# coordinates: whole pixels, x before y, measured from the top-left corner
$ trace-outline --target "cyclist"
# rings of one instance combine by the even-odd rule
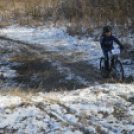
[[[105,68],[107,73],[109,70],[109,64],[108,51],[111,51],[113,48],[114,50],[113,41],[117,43],[120,47],[120,49],[124,49],[124,47],[117,38],[112,35],[112,28],[109,26],[107,25],[103,27],[103,34],[102,34],[100,39],[100,43],[104,57],[105,57]],[[114,65],[114,61],[112,59],[111,63],[112,61],[112,67]]]

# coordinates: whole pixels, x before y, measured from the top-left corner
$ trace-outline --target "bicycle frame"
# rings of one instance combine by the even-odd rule
[[[100,61],[100,70],[101,70],[101,74],[104,78],[108,78],[109,74],[112,71],[114,72],[117,79],[123,80],[124,79],[124,71],[122,65],[120,61],[118,58],[120,54],[120,50],[115,49],[115,50],[112,50],[108,52],[109,61],[112,61],[109,65],[112,67],[110,69],[108,73],[105,73],[105,69],[102,68],[103,67],[103,64],[104,64],[105,67],[104,61],[105,62],[105,57],[102,57]],[[116,65],[119,65],[121,73],[118,72],[117,68],[116,68]],[[114,62],[114,65],[111,64],[111,63]],[[112,59],[113,59],[113,62]],[[103,64],[102,63],[103,63]]]

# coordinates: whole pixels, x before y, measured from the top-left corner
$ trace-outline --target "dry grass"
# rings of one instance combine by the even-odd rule
[[[112,114],[113,114],[113,116],[119,120],[121,120],[124,116],[125,118],[125,112],[127,112],[123,109],[117,108],[119,107],[114,107],[114,110]]]
[[[125,100],[126,102],[127,100],[127,95],[118,95]]]
[[[44,99],[51,102],[52,103],[59,103],[60,102],[60,98],[56,96],[50,96],[52,95],[45,97]]]
[[[108,132],[103,131],[106,129],[102,130],[104,129],[100,126],[98,126],[95,128],[96,132],[98,132],[100,134],[108,134],[109,133],[109,129]]]
[[[134,4],[133,0],[128,0],[130,1],[124,0],[108,1],[100,0],[102,1],[96,0],[97,1],[90,0],[92,1],[86,0],[65,0],[64,2],[60,2],[63,0],[28,0],[22,1],[24,0],[17,1],[19,0],[13,0],[7,1],[1,0],[0,3],[1,6],[0,11],[2,12],[0,16],[2,16],[2,21],[0,22],[0,26],[2,27],[6,25],[10,25],[14,23],[17,23],[21,25],[32,25],[36,26],[43,25],[49,22],[52,22],[53,24],[68,25],[68,29],[69,33],[73,35],[78,34],[91,34],[92,32],[92,27],[99,28],[107,24],[114,26],[115,24],[118,25],[122,26],[123,31],[131,30],[134,34],[134,30],[133,26],[134,22],[133,17],[133,8]],[[125,23],[128,27],[124,28]],[[83,31],[84,27],[85,28],[87,29]],[[120,32],[121,35],[124,32]]]
[[[34,93],[31,93],[31,91],[27,92],[29,91],[22,91],[19,86],[18,88],[14,88],[9,90],[0,90],[0,94],[10,95],[13,96],[17,96],[21,98],[22,100],[26,100],[26,97],[27,99],[28,100],[30,101],[29,97],[30,98],[32,97]],[[27,96],[28,96],[28,97],[27,97]]]
[[[80,115],[81,115],[79,118],[79,122],[81,122],[84,126],[88,127],[89,125],[88,119],[89,121],[91,118],[89,115],[88,116],[86,111],[81,111]],[[91,125],[91,124],[90,123],[90,125]]]
[[[8,108],[11,110],[15,109],[16,107],[16,105],[15,104],[11,104]]]
[[[17,53],[15,54],[11,57],[10,56],[10,60],[11,62],[15,61],[21,63],[25,63],[23,62],[28,63],[29,63],[35,60],[36,58],[37,62],[39,59],[39,61],[43,59],[43,55],[40,55],[33,52],[26,52],[26,49],[24,53],[23,51],[20,53],[15,52]]]
[[[11,25],[15,23],[17,23],[21,25],[40,25],[40,20],[44,21],[45,18],[53,15],[52,11],[50,10],[53,10],[53,7],[57,7],[56,6],[61,0],[28,0],[6,0],[8,1],[1,0],[0,3],[0,9],[1,13],[0,16],[2,17],[2,21],[0,23],[0,27],[3,27],[7,25]]]
[[[19,104],[25,107],[27,107],[33,105],[31,102],[32,97],[33,98],[36,98],[38,90],[36,90],[36,92],[29,88],[27,91],[19,89],[21,88],[19,86],[18,88],[14,88],[9,90],[0,90],[0,94],[15,96],[16,96],[20,97],[23,102],[22,104]],[[60,102],[60,98],[58,96],[54,96],[50,94],[54,92],[52,91],[51,91],[49,96],[45,97],[47,96],[42,97],[43,102],[48,101],[52,103],[58,103]],[[8,108],[12,110],[16,107],[18,106],[15,104],[10,104],[12,105]],[[42,90],[43,92],[43,89]]]

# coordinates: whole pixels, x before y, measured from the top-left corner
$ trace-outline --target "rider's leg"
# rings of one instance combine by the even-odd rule
[[[105,59],[105,63],[106,71],[109,71],[109,61],[108,54],[107,54]]]
[[[103,49],[103,54],[105,58],[105,68],[107,72],[109,69],[109,63],[108,52],[105,52]]]
[[[114,59],[112,57],[111,61],[111,65],[113,68],[114,64]],[[112,47],[107,50],[110,51],[114,49],[114,46],[112,46]]]

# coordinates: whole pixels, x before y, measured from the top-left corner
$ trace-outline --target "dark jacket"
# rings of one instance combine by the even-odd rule
[[[118,39],[112,35],[110,37],[106,37],[103,33],[100,39],[101,48],[104,50],[111,48],[113,45],[113,41],[119,45],[119,46],[123,46],[122,45]]]

